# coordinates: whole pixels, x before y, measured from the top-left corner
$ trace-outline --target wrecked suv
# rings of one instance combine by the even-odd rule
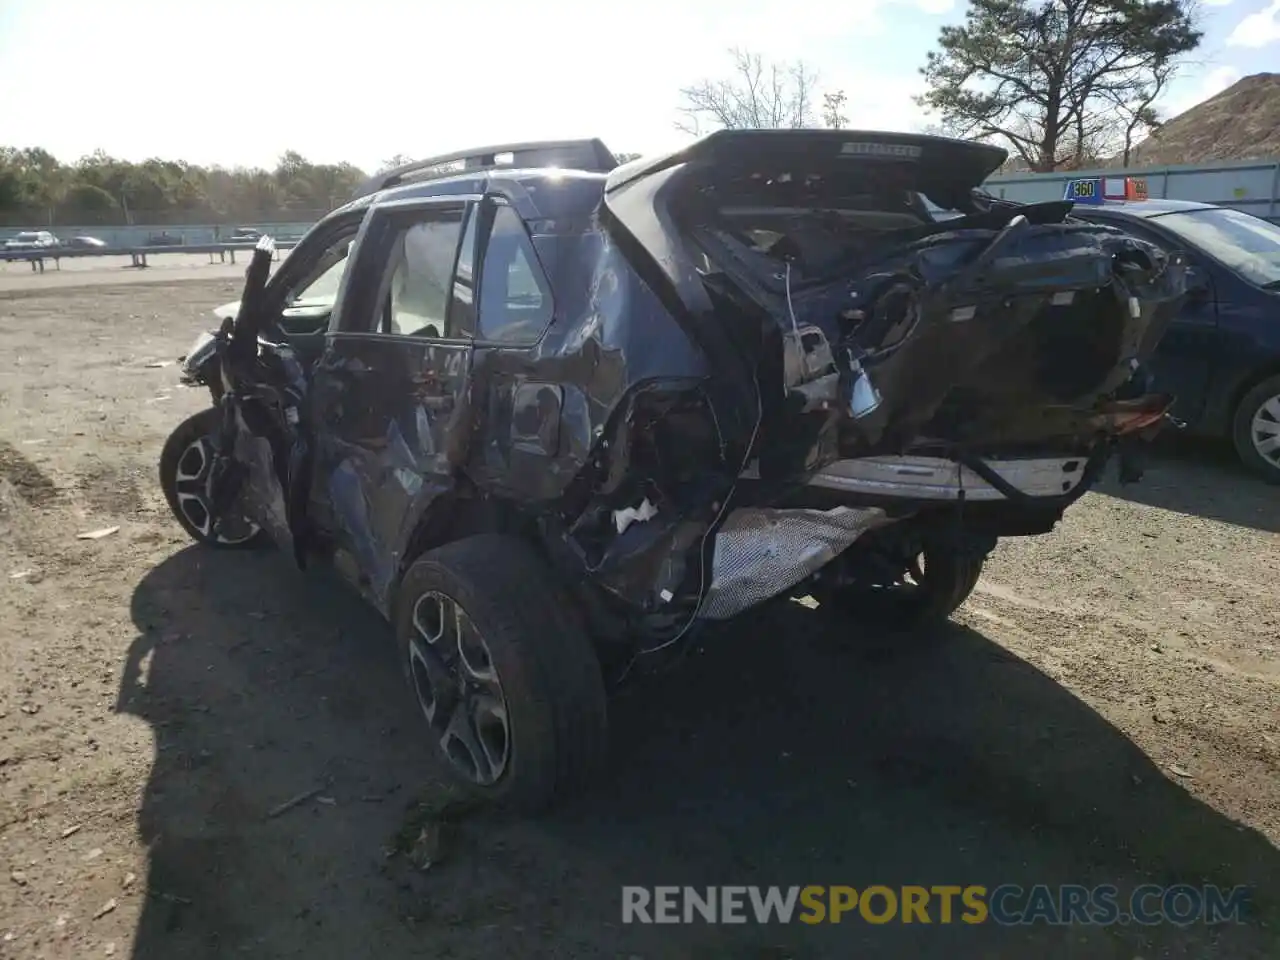
[[[945,618],[966,599],[998,537],[1046,534],[1117,452],[1131,474],[1135,447],[1161,427],[1173,397],[1153,392],[1142,364],[1185,295],[1181,261],[1115,229],[1073,221],[1069,202],[1022,206],[991,199],[976,188],[1006,159],[998,147],[924,136],[840,131],[723,131],[668,155],[619,165],[599,140],[510,145],[434,158],[382,174],[308,233],[273,274],[271,240],[258,243],[240,303],[184,357],[184,380],[209,387],[215,406],[178,426],[162,452],[160,479],[176,518],[197,541],[229,549],[272,542],[302,564],[325,558],[394,624],[400,659],[434,747],[458,779],[484,796],[536,810],[590,777],[604,754],[607,690],[627,676],[682,649],[702,623],[725,620],[772,598],[809,595],[862,621],[917,628]]]

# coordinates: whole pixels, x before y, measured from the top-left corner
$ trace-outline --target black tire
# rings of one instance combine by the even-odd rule
[[[907,590],[897,589],[883,589],[854,585],[835,588],[827,587],[815,591],[814,595],[820,604],[832,604],[849,616],[897,630],[922,631],[942,624],[968,599],[979,581],[986,556],[935,547],[926,549],[923,555],[923,581]]]
[[[579,618],[564,607],[565,596],[533,549],[516,538],[487,534],[467,538],[426,553],[407,570],[397,592],[393,620],[402,665],[431,735],[434,750],[458,784],[479,798],[526,813],[540,813],[574,790],[586,787],[601,768],[607,749],[607,704],[599,661]],[[506,720],[504,765],[489,782],[474,773],[481,764],[459,760],[450,750],[460,740],[441,731],[455,725],[440,714],[449,713],[454,720],[465,702],[471,718],[479,715],[471,696],[494,700],[492,688],[469,694],[459,687],[477,675],[458,666],[440,682],[446,698],[454,678],[461,678],[452,695],[453,709],[441,701],[429,679],[445,667],[437,660],[452,652],[458,665],[468,663],[455,636],[451,652],[442,625],[437,647],[420,629],[443,603],[442,597],[459,606],[482,640],[480,660],[492,667]],[[421,652],[428,649],[439,655],[435,660]],[[471,732],[477,734],[479,721],[473,721]]]
[[[1232,440],[1238,454],[1243,463],[1268,483],[1280,485],[1280,460],[1272,462],[1260,452],[1255,442],[1254,419],[1260,416],[1266,421],[1277,419],[1275,409],[1263,411],[1274,400],[1280,397],[1280,374],[1265,379],[1250,390],[1242,399],[1235,412],[1232,427]]]
[[[259,549],[270,545],[270,540],[266,532],[256,528],[245,538],[230,539],[217,537],[196,522],[194,505],[200,498],[199,483],[179,481],[179,469],[186,466],[183,458],[194,457],[193,446],[202,443],[206,458],[210,455],[220,426],[220,411],[211,408],[188,418],[171,433],[162,450],[159,466],[160,485],[172,513],[182,527],[192,539],[203,545],[226,550]],[[207,517],[207,501],[204,511]]]

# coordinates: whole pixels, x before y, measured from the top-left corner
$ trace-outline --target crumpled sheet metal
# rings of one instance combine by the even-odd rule
[[[947,404],[966,394],[986,398],[986,408],[1001,412],[1016,405],[1032,415],[1050,403],[1087,406],[1119,387],[1151,350],[1185,297],[1185,264],[1148,243],[1105,226],[1057,223],[1010,225],[1002,229],[958,229],[937,234],[866,264],[848,283],[829,285],[797,299],[795,309],[803,323],[815,323],[846,353],[846,372],[842,390],[865,454],[895,453],[923,431],[952,440],[970,438],[932,421]],[[833,318],[861,314],[856,327],[847,335]]]
[[[889,521],[882,508],[840,508],[827,511],[802,509],[744,508],[733,511],[719,530],[715,541],[712,582],[699,613],[701,619],[726,620],[799,584],[855,542],[864,533]]]
[[[290,527],[284,492],[277,473],[272,445],[266,438],[251,433],[241,414],[237,411],[238,424],[235,438],[234,458],[248,468],[247,495],[242,498],[254,520],[263,528],[282,551],[292,553],[294,548],[293,533]]]

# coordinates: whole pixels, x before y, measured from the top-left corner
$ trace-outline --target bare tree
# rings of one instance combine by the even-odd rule
[[[1123,166],[1129,166],[1134,148],[1141,135],[1156,132],[1163,122],[1154,107],[1155,101],[1165,92],[1174,73],[1173,64],[1163,63],[1152,68],[1150,79],[1135,90],[1130,98],[1114,97],[1116,109],[1124,121],[1121,152]]]
[[[843,111],[847,103],[847,97],[843,90],[822,93],[822,121],[824,126],[831,129],[842,129],[848,124],[848,118]]]
[[[801,60],[790,63],[767,61],[759,54],[731,47],[732,71],[725,79],[707,79],[680,91],[682,119],[675,122],[678,130],[697,136],[710,129],[775,128],[800,128],[814,126],[815,92],[818,78],[816,72]],[[825,95],[822,110],[823,120],[832,117],[845,122],[839,111],[844,102],[843,92]]]
[[[414,158],[404,154],[398,153],[388,159],[383,161],[376,173],[383,173],[405,165],[414,161]]]

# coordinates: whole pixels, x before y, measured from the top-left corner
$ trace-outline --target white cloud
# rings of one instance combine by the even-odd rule
[[[1234,29],[1226,41],[1229,46],[1239,46],[1251,48],[1259,48],[1280,40],[1280,0],[1272,0],[1269,6],[1245,17]]]
[[[955,6],[955,0],[909,0],[907,1],[926,14],[939,15],[950,12]],[[1224,2],[1224,0],[1218,0],[1218,2]],[[1225,2],[1230,2],[1230,0],[1225,0]]]
[[[1164,118],[1171,119],[1187,111],[1196,105],[1205,101],[1231,86],[1242,78],[1242,72],[1235,67],[1223,65],[1212,69],[1203,75],[1194,87],[1161,104]]]

